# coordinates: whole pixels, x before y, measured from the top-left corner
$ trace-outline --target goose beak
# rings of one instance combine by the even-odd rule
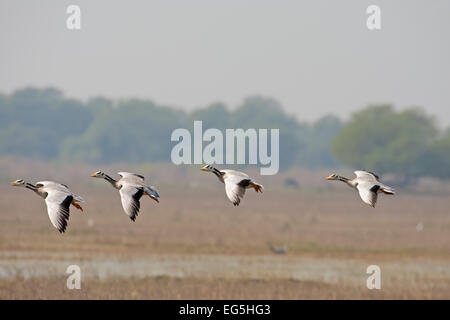
[[[202,168],[199,169],[202,171],[206,171],[206,169],[202,167]]]
[[[92,177],[96,177],[96,174],[95,173],[93,174],[89,175]]]
[[[332,180],[332,176],[331,175],[327,177],[326,180]]]
[[[11,185],[15,186],[16,185],[16,181],[14,181],[10,182]]]

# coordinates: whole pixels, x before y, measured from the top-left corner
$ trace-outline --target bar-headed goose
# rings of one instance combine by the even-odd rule
[[[120,195],[123,208],[125,212],[130,218],[134,222],[140,210],[140,198],[144,195],[148,195],[152,199],[159,203],[159,195],[154,187],[147,186],[144,182],[144,177],[135,173],[123,172],[117,173],[122,177],[118,180],[115,180],[106,174],[100,171],[92,174],[91,177],[102,178],[109,182],[114,188],[118,189]]]
[[[34,185],[23,180],[24,179],[20,179],[10,183],[14,186],[24,187],[33,191],[44,199],[46,204],[49,217],[52,224],[61,233],[65,232],[70,213],[69,208],[72,205],[83,212],[82,207],[77,203],[85,201],[81,197],[70,191],[66,185],[50,181],[42,181],[38,182]]]
[[[239,205],[241,200],[244,196],[246,189],[250,188],[254,188],[256,192],[263,192],[263,186],[257,183],[246,174],[245,173],[233,170],[219,170],[210,165],[207,165],[201,168],[202,171],[211,172],[216,175],[221,182],[225,184],[225,188],[226,194],[229,199],[235,206]]]
[[[336,180],[341,181],[345,183],[351,187],[357,189],[362,200],[366,203],[374,208],[377,201],[378,193],[382,193],[392,195],[396,194],[393,188],[383,184],[379,182],[379,177],[375,174],[371,172],[363,171],[355,171],[356,178],[351,180],[347,178],[334,174],[331,175],[326,178],[328,180]]]

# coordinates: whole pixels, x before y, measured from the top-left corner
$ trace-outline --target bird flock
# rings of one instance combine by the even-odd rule
[[[24,187],[31,190],[44,199],[50,221],[55,228],[61,233],[65,232],[69,218],[71,205],[77,209],[83,211],[81,204],[85,202],[83,198],[77,195],[70,190],[67,185],[51,181],[41,181],[34,184],[27,182],[22,179],[18,179],[10,183],[14,186]],[[114,188],[118,190],[124,212],[134,222],[140,211],[140,199],[145,195],[159,203],[160,196],[155,187],[146,184],[143,176],[135,173],[123,172],[119,172],[120,179],[116,180],[100,170],[90,175],[91,177],[103,179],[110,183]],[[246,174],[242,172],[234,170],[220,170],[210,165],[206,165],[200,169],[205,172],[213,173],[225,186],[225,194],[234,206],[238,206],[243,198],[247,189],[254,189],[256,193],[263,193],[263,185],[258,183]],[[330,180],[334,180],[341,181],[358,191],[362,201],[375,208],[379,192],[393,196],[395,192],[393,188],[379,182],[379,178],[376,174],[366,171],[355,171],[356,178],[350,179],[344,177],[336,174],[332,174],[325,179]]]

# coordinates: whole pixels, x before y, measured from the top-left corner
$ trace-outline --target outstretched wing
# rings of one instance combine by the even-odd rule
[[[130,218],[134,222],[138,214],[140,209],[140,201],[139,201],[142,196],[144,192],[142,188],[138,188],[130,185],[124,184],[119,191],[121,198],[122,205],[125,212]]]
[[[119,175],[123,178],[130,178],[140,180],[143,182],[145,178],[144,177],[144,176],[138,174],[126,172],[118,172],[118,176]]]
[[[70,194],[71,192],[68,187],[67,185],[60,183],[52,181],[40,181],[36,183],[37,188],[38,187],[43,187],[47,189],[57,190],[60,191]]]
[[[374,173],[360,170],[354,172],[358,179],[363,179],[371,181],[378,181],[379,177],[375,174]]]
[[[378,195],[377,194],[380,188],[380,186],[379,185],[368,182],[359,182],[356,188],[358,189],[359,193],[360,196],[363,201],[373,207],[375,207],[377,200]]]
[[[228,176],[224,181],[225,185],[225,189],[227,196],[234,205],[237,206],[239,205],[242,198],[244,197],[246,188],[250,181],[250,179],[242,179],[242,177],[236,176]]]
[[[229,169],[225,169],[223,170],[219,170],[223,173],[225,173],[225,178],[228,177],[238,179],[243,179],[248,178],[250,177],[246,174],[242,172],[234,170]]]
[[[69,218],[69,207],[73,199],[72,195],[57,190],[53,190],[45,190],[47,193],[45,200],[47,207],[48,214],[51,222],[56,229],[61,233],[65,232],[67,225],[67,221]]]

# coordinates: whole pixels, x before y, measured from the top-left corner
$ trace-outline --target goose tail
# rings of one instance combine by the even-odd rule
[[[147,186],[143,189],[145,189],[146,194],[152,198],[154,200],[158,202],[159,202],[160,197],[159,194],[154,187],[149,187]]]
[[[393,195],[395,194],[395,189],[391,187],[385,185],[381,185],[380,188],[381,191],[386,194]]]

